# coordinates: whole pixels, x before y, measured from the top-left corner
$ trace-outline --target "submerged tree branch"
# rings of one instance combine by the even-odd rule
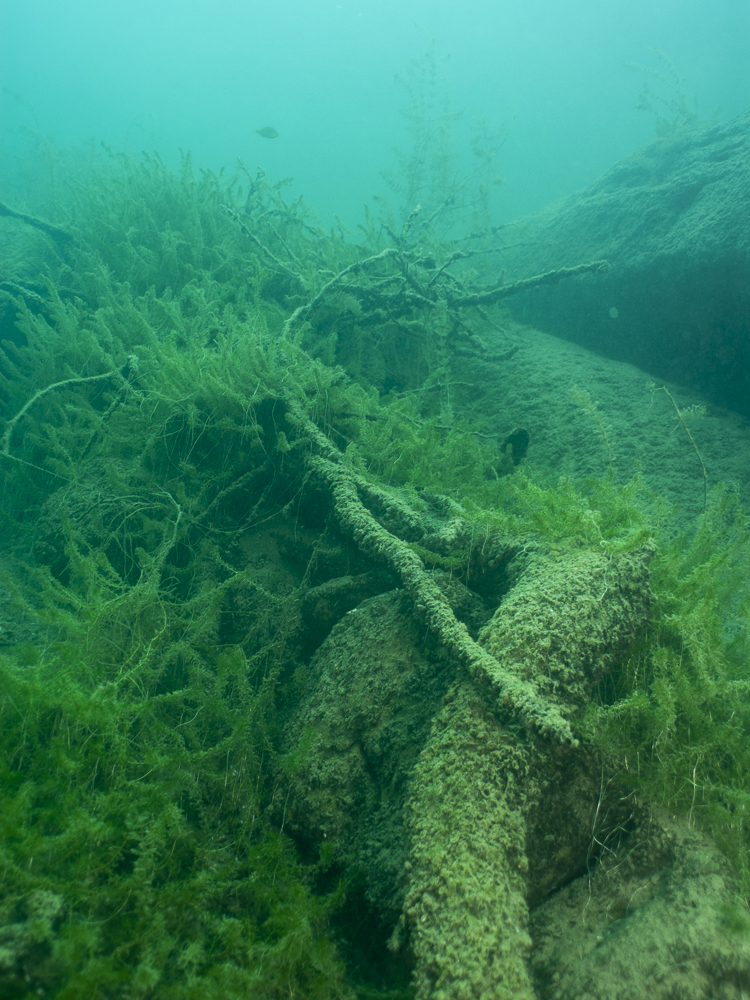
[[[59,243],[66,244],[70,244],[75,242],[74,237],[64,229],[53,224],[48,223],[36,217],[14,210],[4,203],[0,201],[0,216],[4,216],[17,219],[42,231],[54,239]]]
[[[367,555],[387,564],[399,577],[410,596],[418,613],[444,646],[464,664],[475,681],[493,691],[499,707],[519,718],[523,724],[563,744],[577,745],[571,726],[554,703],[541,696],[535,685],[512,674],[493,656],[471,637],[465,625],[456,618],[446,598],[412,547],[380,524],[359,498],[359,477],[343,463],[341,455],[321,430],[292,404],[291,413],[302,434],[313,442],[316,452],[307,459],[309,469],[325,481],[332,497],[335,515],[342,529],[353,538],[360,550]],[[366,489],[372,495],[377,494],[385,506],[404,507],[413,524],[416,516],[404,503],[383,489],[367,482]]]
[[[599,260],[593,262],[582,264],[569,268],[562,268],[550,271],[506,285],[499,285],[486,291],[472,295],[456,296],[449,296],[448,301],[452,307],[465,307],[491,304],[495,302],[533,288],[556,283],[566,278],[589,272],[598,273],[606,272],[610,266],[607,260]]]

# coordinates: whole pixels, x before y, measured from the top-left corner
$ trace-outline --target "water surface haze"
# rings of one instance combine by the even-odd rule
[[[487,0],[278,0],[274,2],[135,0],[127,4],[110,0],[4,0],[0,49],[0,151],[5,196],[57,149],[105,143],[118,152],[157,152],[170,164],[178,162],[179,150],[191,151],[196,166],[234,171],[239,157],[254,169],[259,165],[274,179],[289,177],[327,224],[337,215],[353,226],[374,194],[387,190],[380,174],[398,167],[397,150],[409,149],[408,121],[400,113],[410,102],[403,83],[411,62],[432,51],[440,72],[432,112],[441,110],[444,93],[462,117],[452,125],[456,150],[467,166],[471,164],[470,141],[479,126],[501,135],[496,166],[505,183],[493,195],[497,222],[531,211],[593,180],[616,160],[654,137],[654,115],[636,109],[645,83],[665,103],[683,97],[703,118],[736,116],[750,101],[750,6],[740,0],[668,0],[602,3],[589,0],[506,2]],[[279,134],[270,140],[262,132],[269,127]]]

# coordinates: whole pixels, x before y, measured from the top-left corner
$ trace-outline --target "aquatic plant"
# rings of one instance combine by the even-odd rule
[[[738,872],[745,900],[750,889],[750,866],[748,862],[748,728],[750,724],[747,695],[750,683],[750,590],[750,537],[747,518],[735,492],[720,484],[709,497],[708,508],[695,527],[663,541],[652,566],[653,588],[657,601],[650,629],[623,665],[604,682],[584,724],[584,732],[608,754],[625,784],[708,829],[731,858]]]
[[[424,567],[441,566],[468,583],[481,578],[497,543],[592,551],[610,561],[629,555],[652,537],[651,504],[638,478],[621,483],[612,465],[602,480],[548,482],[521,465],[460,415],[452,394],[451,366],[457,344],[474,344],[489,313],[516,286],[477,287],[454,269],[467,253],[453,244],[436,249],[434,260],[409,243],[409,219],[392,245],[353,243],[319,230],[302,203],[286,204],[281,186],[247,174],[247,188],[208,173],[196,177],[187,158],[179,175],[154,158],[137,165],[117,157],[111,169],[75,195],[67,213],[71,241],[48,239],[48,278],[36,288],[19,272],[1,294],[15,321],[0,351],[1,440],[5,627],[17,630],[0,659],[2,713],[0,790],[3,878],[0,923],[17,944],[0,969],[3,990],[21,998],[32,987],[65,997],[232,996],[340,997],[360,988],[343,964],[357,944],[336,941],[334,915],[346,893],[330,852],[302,858],[283,828],[281,726],[291,712],[305,664],[320,640],[304,597],[333,578],[386,563],[434,613],[439,635],[453,627]],[[737,861],[747,890],[745,802],[747,798],[747,534],[744,514],[731,491],[716,492],[689,542],[662,541],[652,572],[658,604],[643,643],[603,681],[584,720],[546,719],[550,734],[591,741],[644,794],[668,802],[711,830]],[[435,496],[460,529],[427,539],[416,530]],[[496,687],[514,718],[539,723],[524,690],[500,676]]]
[[[433,41],[421,57],[411,60],[404,74],[395,77],[407,100],[401,113],[406,122],[410,145],[408,149],[399,152],[397,168],[382,175],[388,187],[400,200],[394,214],[383,197],[375,199],[382,215],[381,223],[391,235],[402,227],[417,206],[421,209],[411,239],[432,248],[449,239],[480,238],[489,234],[491,227],[490,197],[493,188],[503,183],[495,165],[504,127],[492,127],[483,119],[473,121],[462,130],[463,136],[459,139],[457,125],[464,121],[464,114],[452,105],[446,69],[447,57],[439,57]]]
[[[698,94],[694,94],[689,98],[686,88],[686,79],[682,77],[674,64],[663,51],[653,48],[652,53],[661,69],[639,64],[627,64],[627,68],[637,71],[656,83],[644,82],[638,101],[637,109],[653,115],[657,138],[666,138],[697,128],[702,124],[715,124],[720,117],[721,109],[716,107],[707,123],[700,115]]]

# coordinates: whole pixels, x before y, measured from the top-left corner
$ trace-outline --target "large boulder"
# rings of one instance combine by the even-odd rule
[[[549,897],[531,913],[529,930],[534,944],[530,963],[537,1000],[704,1000],[723,1000],[741,996],[750,978],[750,931],[746,908],[738,903],[737,877],[713,843],[687,819],[673,817],[658,809],[635,806],[630,832],[603,850],[599,863]]]
[[[500,230],[506,281],[603,257],[612,267],[603,275],[586,275],[529,291],[508,301],[515,318],[608,356],[635,364],[658,379],[671,381],[699,391],[712,402],[750,416],[750,114],[749,110],[729,123],[693,131],[682,131],[657,140],[617,164],[592,185],[533,215],[518,220]]]

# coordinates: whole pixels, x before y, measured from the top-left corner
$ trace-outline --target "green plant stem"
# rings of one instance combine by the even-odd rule
[[[73,378],[54,383],[39,391],[30,399],[26,403],[16,415],[10,419],[0,444],[0,453],[12,458],[9,453],[11,435],[16,424],[36,401],[51,391],[65,386],[90,382],[112,377],[120,374],[116,369],[106,373],[94,376]]]
[[[703,513],[706,514],[707,502],[707,475],[705,466],[696,444],[677,404],[666,386],[660,387],[667,395],[675,409],[677,416],[685,431],[690,441],[700,463],[702,471],[704,488],[704,494]]]

